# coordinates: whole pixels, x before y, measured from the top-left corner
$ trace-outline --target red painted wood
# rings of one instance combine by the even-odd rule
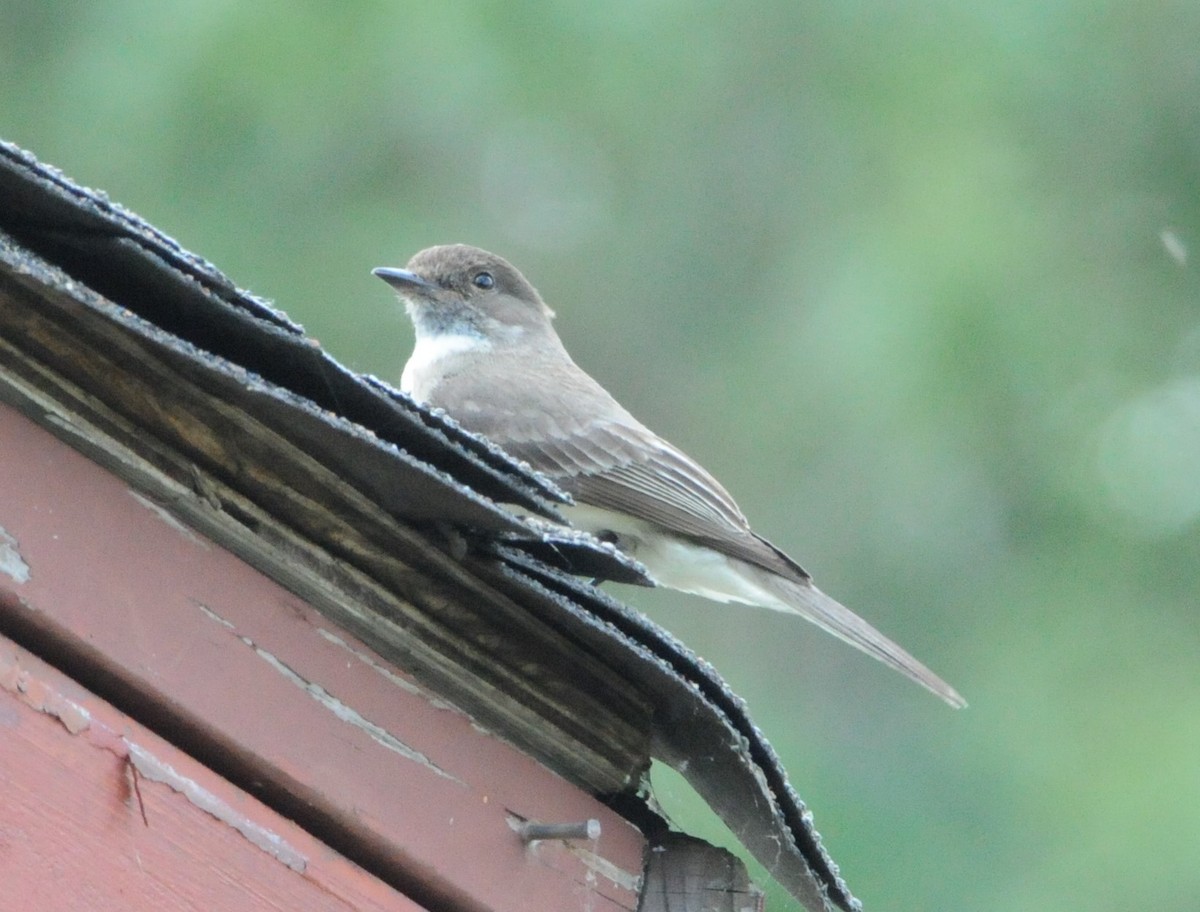
[[[0,888],[0,908],[44,912],[123,912],[209,909],[296,912],[337,909],[418,912],[422,908],[337,855],[305,832],[223,780],[7,639],[0,638]]]
[[[472,910],[632,909],[644,842],[629,823],[515,749],[474,727],[469,718],[446,706],[290,593],[219,547],[178,525],[111,475],[21,415],[0,405],[0,525],[13,539],[30,576],[24,583],[0,571],[0,611],[11,611],[57,636],[92,649],[114,672],[204,729],[323,814],[353,829],[389,866],[425,884],[431,895]],[[508,825],[511,815],[548,822],[600,818],[604,833],[596,843],[573,847],[544,842],[527,848]]]

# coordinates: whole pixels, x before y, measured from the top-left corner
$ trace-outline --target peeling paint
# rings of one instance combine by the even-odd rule
[[[210,619],[232,631],[235,630],[233,623],[223,617],[205,605],[199,602],[194,602],[199,609],[204,614]]]
[[[207,790],[140,746],[126,740],[129,759],[139,774],[145,779],[163,784],[180,794],[196,807],[235,830],[254,845],[298,873],[306,872],[307,860],[302,853],[288,843],[278,834],[256,823]]]
[[[197,602],[197,607],[208,617],[228,629],[288,681],[301,689],[340,720],[359,729],[385,748],[398,754],[406,759],[421,765],[437,775],[464,786],[464,782],[441,768],[424,754],[404,743],[378,724],[372,722],[325,690],[321,685],[307,680],[283,661],[258,645],[251,638],[237,634],[235,625],[208,607]],[[343,646],[359,657],[369,662],[369,658],[354,650],[348,644],[331,634],[322,631],[326,638]],[[407,688],[415,686],[371,662],[374,667]]]
[[[163,784],[182,795],[196,807],[235,830],[254,845],[297,872],[305,873],[307,859],[279,835],[252,821],[194,781],[182,775],[146,749],[94,719],[85,707],[66,697],[43,681],[22,668],[19,655],[0,656],[0,688],[16,695],[25,705],[56,719],[73,735],[83,735],[91,745],[129,761],[143,778]]]
[[[94,719],[87,708],[66,697],[51,686],[22,667],[19,654],[0,655],[0,688],[13,694],[30,708],[56,719],[73,735],[82,736],[92,745],[129,761],[143,778],[165,785],[180,794],[196,807],[235,830],[254,845],[297,872],[304,874],[308,860],[279,835],[256,823],[192,780],[182,775],[145,748]]]
[[[318,684],[308,681],[275,656],[253,643],[249,638],[241,637],[242,641],[255,650],[259,656],[292,683],[304,690],[308,695],[331,712],[339,719],[361,730],[382,746],[404,757],[425,767],[435,774],[464,786],[464,782],[439,767],[425,755],[404,743],[380,726],[368,720],[359,713],[332,695]]]
[[[318,635],[348,652],[393,684],[406,692],[423,698],[434,708],[451,711],[465,716],[465,714],[455,706],[421,687],[414,682],[395,673],[372,658],[369,654],[357,649],[336,634],[323,628],[317,628]]]
[[[0,688],[13,694],[23,703],[33,709],[58,720],[69,733],[77,735],[87,731],[93,722],[86,708],[68,699],[22,668],[19,655],[0,657]]]
[[[211,545],[208,541],[194,532],[190,527],[186,525],[167,509],[133,489],[127,489],[127,493],[131,496],[140,504],[154,514],[167,525],[194,544],[210,549]]]
[[[19,584],[28,582],[30,578],[30,568],[21,556],[17,540],[0,525],[0,572],[8,576]]]

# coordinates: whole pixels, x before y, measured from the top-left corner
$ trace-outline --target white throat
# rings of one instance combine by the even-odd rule
[[[430,372],[437,372],[443,360],[455,355],[471,352],[487,351],[492,347],[491,342],[482,336],[468,333],[435,333],[431,334],[418,334],[414,349],[402,372],[401,381],[401,390],[419,398],[415,387],[422,376],[428,376]]]

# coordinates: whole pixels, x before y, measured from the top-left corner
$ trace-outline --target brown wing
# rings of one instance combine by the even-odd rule
[[[548,362],[536,355],[496,352],[486,375],[469,369],[451,374],[432,391],[431,404],[441,407],[470,430],[486,436],[514,456],[551,477],[581,503],[624,513],[732,556],[796,580],[808,580],[808,574],[785,554],[751,531],[748,522],[728,492],[698,463],[639,423],[597,383],[562,354]],[[498,390],[494,377],[505,376],[504,390]],[[552,372],[554,383],[545,379]]]
[[[732,556],[794,579],[808,580],[808,574],[788,557],[754,532],[730,495],[707,471],[685,454],[631,419],[627,421],[595,423],[568,436],[522,441],[498,441],[502,447],[552,477],[579,502],[624,513]]]

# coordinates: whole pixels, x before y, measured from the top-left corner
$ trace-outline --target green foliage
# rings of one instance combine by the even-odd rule
[[[1200,284],[1188,252],[1200,238],[1196,4],[842,4],[629,2],[268,3],[7,1],[0,6],[0,133],[134,209],[305,324],[339,359],[396,379],[412,337],[388,290],[368,273],[430,244],[465,240],[509,256],[543,290],[571,352],[637,414],[722,477],[760,529],[806,564],[824,588],[861,611],[951,680],[973,704],[958,714],[833,641],[779,616],[624,590],[723,671],[776,745],[852,888],[874,909],[1192,908],[1199,893],[1199,742]]]

